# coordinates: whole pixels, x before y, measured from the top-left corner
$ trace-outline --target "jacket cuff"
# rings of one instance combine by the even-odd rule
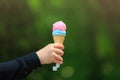
[[[37,52],[34,52],[30,53],[30,54],[23,57],[26,64],[28,68],[28,69],[32,70],[33,69],[38,69],[36,68],[41,67],[41,64],[39,59],[36,53]]]

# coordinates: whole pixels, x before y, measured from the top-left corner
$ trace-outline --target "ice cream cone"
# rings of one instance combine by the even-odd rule
[[[59,43],[63,44],[64,42],[65,36],[61,35],[55,35],[57,36],[53,36],[54,41],[55,43]]]
[[[59,21],[53,24],[53,31],[52,32],[54,43],[59,43],[63,44],[64,42],[64,41],[66,34],[66,25],[61,21]],[[53,66],[53,71],[57,71],[57,70],[60,66],[60,64],[56,64],[56,66]]]

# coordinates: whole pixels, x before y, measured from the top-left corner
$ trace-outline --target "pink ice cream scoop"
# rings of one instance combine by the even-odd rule
[[[66,30],[66,26],[64,22],[60,21],[59,21],[53,24],[53,31],[56,30],[60,30],[65,31]]]
[[[58,35],[62,35],[65,36],[66,34],[66,26],[64,22],[60,21],[59,21],[53,24],[53,30],[52,35],[54,36]]]

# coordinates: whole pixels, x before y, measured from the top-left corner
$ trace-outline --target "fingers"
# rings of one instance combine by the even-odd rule
[[[64,49],[64,45],[59,43],[55,43],[54,45],[53,43],[54,48],[62,49],[63,50]]]
[[[64,46],[62,44],[56,43],[54,44],[54,48],[53,48],[55,53],[53,54],[54,56],[55,61],[54,62],[58,64],[62,64],[63,63],[63,59],[64,58],[60,57],[64,55],[63,48],[64,50]]]
[[[64,64],[62,63],[64,62],[60,61],[55,60],[55,63],[58,64]]]
[[[40,60],[41,64],[49,64],[55,62],[53,63],[62,64],[63,63],[63,59],[64,58],[60,57],[64,55],[64,50],[63,52],[64,46],[64,45],[57,43],[52,43],[54,44],[49,44],[43,48],[36,52]]]
[[[64,50],[64,46],[62,44],[56,43],[54,44],[53,45],[53,51],[59,55],[62,56],[64,55],[63,48]]]
[[[59,55],[55,53],[53,54],[54,58],[54,62],[58,64],[62,64],[63,62],[63,58]]]
[[[59,55],[61,56],[65,55],[64,54],[63,50],[55,48],[54,47],[54,52]]]

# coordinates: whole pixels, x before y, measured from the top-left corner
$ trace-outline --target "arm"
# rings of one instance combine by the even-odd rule
[[[64,48],[64,46],[60,44],[50,44],[41,49],[36,52],[31,53],[22,57],[18,58],[15,60],[10,61],[8,62],[0,63],[0,79],[5,80],[17,80],[25,78],[25,77],[31,73],[33,69],[38,69],[36,68],[41,67],[41,64],[49,64],[54,62],[55,63],[62,64],[63,60],[61,56],[65,53],[62,51]]]
[[[9,80],[7,79],[12,80],[21,79],[26,77],[31,71],[32,73],[32,70],[38,68],[36,67],[41,67],[41,64],[38,57],[34,51],[33,53],[31,53],[22,57],[15,60],[10,61],[8,62],[0,63],[0,79],[5,80]]]

